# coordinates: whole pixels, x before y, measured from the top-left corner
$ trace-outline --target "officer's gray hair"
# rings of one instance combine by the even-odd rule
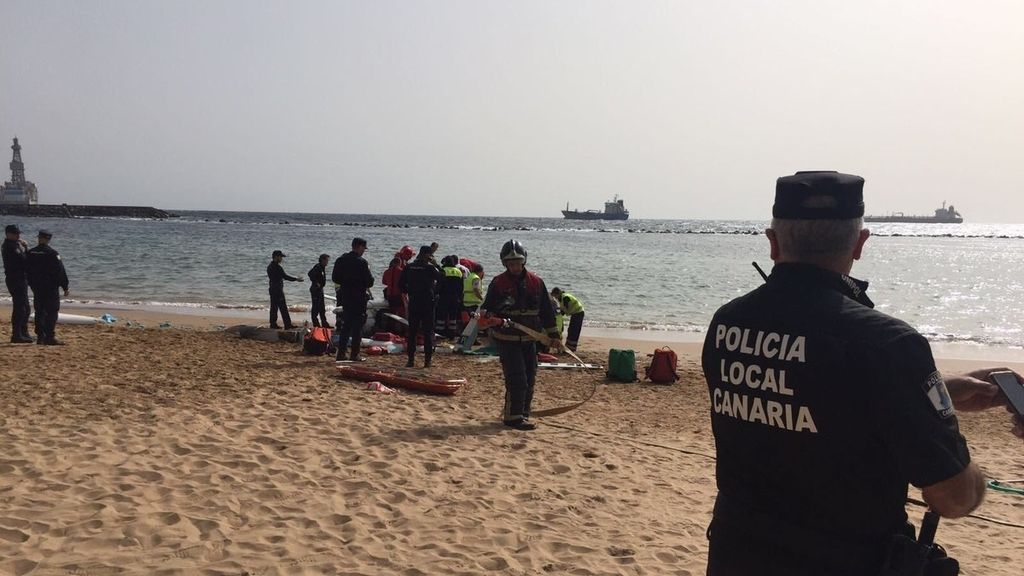
[[[856,244],[863,225],[863,218],[836,220],[812,220],[772,219],[771,227],[775,232],[780,252],[788,259],[818,263],[823,260],[850,255]]]

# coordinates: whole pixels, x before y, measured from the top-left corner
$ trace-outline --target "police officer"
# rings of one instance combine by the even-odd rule
[[[286,256],[281,250],[274,250],[272,254],[272,260],[267,267],[267,273],[269,280],[270,310],[270,327],[275,329],[279,327],[277,323],[278,312],[280,312],[286,331],[294,328],[290,318],[283,287],[285,280],[289,281],[302,282],[301,278],[291,276],[284,272],[281,263]]]
[[[417,334],[422,334],[424,349],[424,368],[430,367],[434,348],[433,336],[435,320],[435,309],[437,298],[437,286],[442,277],[442,273],[433,260],[431,246],[422,246],[415,260],[403,269],[399,282],[401,292],[408,297],[408,318],[409,326],[407,336],[407,367],[413,367],[416,348]]]
[[[561,288],[555,287],[551,292],[552,296],[558,301],[560,307],[564,314],[568,315],[570,320],[565,345],[566,348],[573,351],[577,350],[584,317],[584,307],[580,300],[573,295],[563,291]]]
[[[2,246],[2,258],[4,267],[6,284],[12,298],[12,312],[11,317],[12,333],[10,341],[14,343],[30,343],[34,341],[28,331],[28,320],[31,309],[28,294],[27,269],[27,244],[20,237],[21,232],[18,226],[12,224],[5,227],[5,239]]]
[[[311,284],[309,289],[311,297],[311,307],[310,311],[312,324],[317,327],[331,328],[326,316],[326,304],[324,294],[324,290],[326,283],[326,266],[329,261],[329,254],[321,254],[317,262],[309,271],[307,275],[309,277]]]
[[[863,222],[862,177],[832,172],[800,172],[777,180],[772,226],[766,231],[775,265],[766,284],[720,308],[712,318],[701,357],[711,399],[711,420],[716,443],[718,494],[709,533],[708,575],[877,575],[893,536],[907,531],[905,504],[909,483],[921,488],[925,502],[943,517],[963,517],[979,504],[985,491],[984,477],[972,461],[953,409],[980,410],[1003,404],[997,388],[986,380],[989,370],[946,379],[936,370],[928,342],[910,325],[875,310],[865,291],[867,284],[848,275],[869,236]]]
[[[338,303],[343,309],[336,360],[345,360],[346,345],[351,340],[351,354],[349,359],[353,361],[362,361],[366,359],[359,356],[363,326],[367,318],[367,302],[370,297],[369,290],[373,285],[374,281],[367,262],[362,256],[368,247],[365,239],[357,237],[351,241],[352,250],[336,259],[332,272],[332,281],[338,285],[337,293]]]
[[[55,331],[60,305],[60,290],[62,289],[65,297],[69,295],[69,283],[63,263],[58,252],[48,245],[53,236],[48,230],[40,230],[38,234],[38,245],[26,252],[28,283],[32,290],[34,299],[36,343],[42,345],[60,345],[64,343],[56,339]]]
[[[554,311],[545,284],[541,278],[526,270],[527,251],[518,241],[510,240],[501,247],[500,257],[506,270],[491,281],[481,308],[485,317],[496,317],[512,320],[534,330],[545,332],[557,348],[561,345],[555,325]],[[529,420],[537,370],[537,343],[534,338],[510,326],[499,325],[491,328],[491,336],[497,345],[506,387],[504,408],[502,417],[504,425],[520,430],[532,430],[536,426]]]

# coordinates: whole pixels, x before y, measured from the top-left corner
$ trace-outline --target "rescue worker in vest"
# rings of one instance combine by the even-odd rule
[[[69,281],[62,261],[58,252],[48,245],[53,236],[48,230],[40,230],[38,234],[38,245],[27,251],[26,255],[27,271],[27,281],[33,292],[33,303],[35,310],[35,323],[36,343],[42,345],[61,345],[64,343],[56,339],[55,331],[60,305],[60,289],[65,297],[69,295]]]
[[[317,262],[309,271],[307,275],[310,280],[311,284],[309,289],[311,297],[311,307],[310,311],[312,324],[317,327],[331,328],[326,316],[326,303],[324,295],[324,291],[326,284],[326,266],[329,261],[329,254],[321,254]]]
[[[560,349],[561,345],[555,326],[554,312],[545,284],[541,278],[526,270],[527,251],[518,241],[510,240],[501,247],[500,257],[506,270],[491,281],[481,309],[485,318],[495,317],[514,321],[536,331],[545,333],[550,339],[550,346]],[[491,327],[491,338],[496,342],[506,387],[504,408],[502,417],[504,425],[520,430],[532,430],[536,425],[529,420],[537,368],[537,343],[534,338],[513,327],[500,324]]]
[[[584,308],[580,300],[571,294],[565,292],[560,288],[556,287],[551,292],[552,296],[558,301],[562,313],[569,316],[569,324],[565,344],[566,348],[573,351],[577,350],[584,317]]]
[[[458,257],[453,254],[442,258],[442,278],[438,287],[438,301],[436,311],[435,331],[443,335],[447,338],[456,338],[458,322],[462,310],[463,286],[464,279],[461,270],[457,267]]]
[[[404,318],[407,316],[406,303],[399,286],[400,277],[404,266],[400,253],[396,252],[389,265],[382,275],[382,284],[384,287],[384,295],[390,312]]]
[[[711,419],[717,450],[716,477],[719,490],[709,531],[708,576],[878,575],[893,537],[910,529],[905,508],[909,483],[921,488],[924,501],[942,517],[962,517],[979,506],[986,483],[960,434],[954,408],[970,412],[1004,404],[997,387],[986,380],[991,369],[945,379],[936,369],[928,342],[911,325],[875,310],[865,291],[867,283],[848,276],[870,233],[863,227],[862,177],[833,172],[802,172],[777,179],[772,225],[766,232],[775,266],[765,284],[723,306],[714,315],[704,343],[702,361],[711,401]]]
[[[280,328],[277,324],[278,311],[284,323],[284,329],[289,330],[294,328],[289,313],[284,292],[284,281],[302,282],[301,278],[291,276],[284,272],[281,263],[286,256],[281,250],[274,250],[272,254],[272,260],[267,267],[267,273],[269,280],[270,310],[270,327],[274,329]]]
[[[367,262],[363,256],[368,246],[365,239],[357,237],[351,241],[352,250],[336,259],[332,272],[332,281],[338,285],[337,302],[343,309],[336,360],[345,360],[346,346],[351,345],[351,353],[348,359],[355,361],[365,361],[359,354],[363,327],[367,318],[367,301],[371,298],[369,290],[375,283]]]
[[[422,335],[424,350],[424,368],[430,368],[434,347],[435,308],[437,299],[437,286],[442,277],[441,270],[434,264],[430,246],[422,246],[415,260],[404,268],[400,280],[401,291],[408,299],[409,323],[407,335],[407,367],[413,367],[418,334]]]
[[[463,310],[464,314],[459,316],[466,318],[477,312],[477,308],[481,305],[484,300],[484,296],[482,288],[482,281],[484,273],[482,265],[473,263],[463,280]]]
[[[27,270],[27,244],[20,237],[21,232],[18,226],[13,224],[5,226],[5,239],[2,246],[2,257],[5,275],[6,286],[12,298],[12,311],[11,316],[12,334],[9,342],[16,344],[34,342],[28,331],[28,322],[31,309],[28,293]]]

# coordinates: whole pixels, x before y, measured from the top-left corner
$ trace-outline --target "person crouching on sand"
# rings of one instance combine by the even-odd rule
[[[518,241],[510,240],[502,246],[500,257],[506,270],[491,281],[481,308],[484,318],[497,317],[513,321],[533,330],[546,332],[552,341],[549,345],[557,349],[562,346],[555,325],[554,310],[543,279],[525,269],[527,251]],[[497,345],[506,388],[502,419],[505,425],[520,430],[532,430],[536,425],[529,421],[537,369],[537,343],[534,338],[513,327],[502,324],[491,328],[491,336]]]

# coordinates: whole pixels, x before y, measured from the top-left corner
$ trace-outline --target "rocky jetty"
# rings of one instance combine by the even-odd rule
[[[6,215],[36,217],[67,218],[109,217],[117,218],[164,219],[177,216],[153,207],[129,206],[107,206],[56,204],[38,204],[36,205],[0,205],[0,215]]]

